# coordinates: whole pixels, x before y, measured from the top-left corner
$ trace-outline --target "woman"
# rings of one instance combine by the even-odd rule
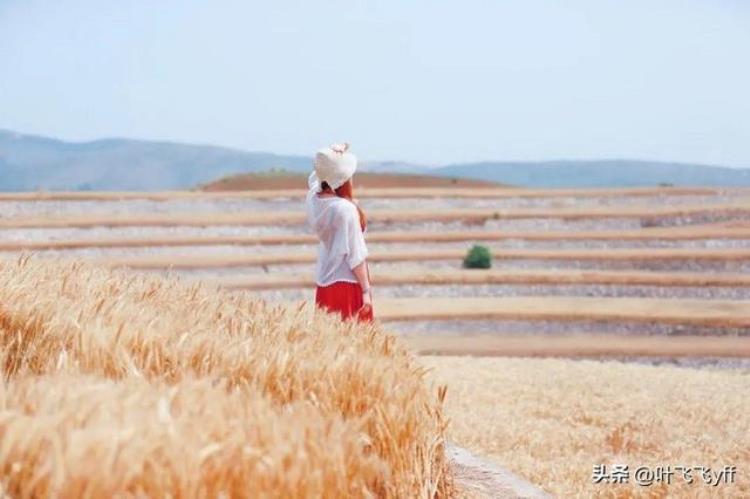
[[[349,144],[336,144],[317,151],[314,163],[314,171],[308,179],[309,190],[306,200],[308,220],[320,240],[316,270],[316,306],[331,312],[339,313],[343,320],[354,318],[370,323],[373,319],[372,298],[367,259],[368,254],[364,237],[366,219],[362,210],[354,203],[352,178],[357,166],[356,156],[348,152]]]

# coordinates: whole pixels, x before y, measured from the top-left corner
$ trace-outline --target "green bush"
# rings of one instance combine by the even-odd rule
[[[468,252],[463,262],[463,268],[472,268],[487,269],[491,267],[492,261],[492,257],[490,251],[487,247],[479,245],[474,245]]]

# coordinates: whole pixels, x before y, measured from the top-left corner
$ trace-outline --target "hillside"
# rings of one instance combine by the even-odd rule
[[[0,130],[0,191],[59,190],[119,190],[146,191],[190,189],[226,177],[247,173],[254,173],[277,169],[301,173],[310,170],[311,157],[245,151],[215,146],[125,139],[105,139],[88,142],[67,142],[55,139]],[[750,186],[750,170],[726,168],[692,164],[668,163],[628,160],[594,160],[589,161],[515,162],[484,162],[433,167],[396,161],[363,161],[360,171],[387,174],[429,175],[448,178],[445,182],[416,177],[412,180],[422,185],[443,186],[457,185],[450,178],[461,178],[531,187],[605,187],[653,186],[663,183],[686,186]],[[275,188],[271,180],[264,178],[264,188]],[[382,181],[390,185],[391,179],[382,176]],[[399,177],[399,182],[410,181],[405,177]],[[288,179],[278,179],[273,182],[284,182]],[[467,181],[466,186],[477,185]]]
[[[0,131],[0,166],[4,169],[0,184],[0,190],[113,190],[148,190],[183,189],[234,173],[263,170],[274,167],[296,170],[308,169],[309,158],[243,151],[211,146],[118,139],[109,139],[78,143],[65,142],[47,138]]]
[[[357,174],[355,181],[356,187],[381,188],[406,187],[455,187],[460,188],[483,187],[497,187],[501,184],[481,180],[413,174],[397,173],[380,173],[362,172]],[[231,191],[281,189],[301,189],[307,185],[307,173],[280,172],[276,174],[262,173],[252,173],[226,177],[214,182],[201,186],[202,191]]]
[[[510,184],[541,188],[598,187],[635,187],[668,184],[683,186],[750,186],[750,169],[741,169],[692,164],[629,160],[594,160],[588,161],[512,162],[486,162],[451,165],[435,169],[432,174],[506,182]]]

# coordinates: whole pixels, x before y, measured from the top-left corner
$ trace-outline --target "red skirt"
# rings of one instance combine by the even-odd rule
[[[324,287],[318,286],[316,290],[315,301],[318,307],[332,313],[339,313],[343,321],[354,317],[361,322],[373,322],[373,312],[372,307],[363,307],[363,298],[361,284],[343,281],[340,281]]]

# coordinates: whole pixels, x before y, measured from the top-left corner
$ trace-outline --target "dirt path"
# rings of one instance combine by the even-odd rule
[[[506,469],[489,462],[465,449],[449,444],[446,451],[452,463],[455,475],[456,485],[459,492],[459,497],[484,498],[525,498],[544,499],[553,497],[544,491],[519,477]]]

